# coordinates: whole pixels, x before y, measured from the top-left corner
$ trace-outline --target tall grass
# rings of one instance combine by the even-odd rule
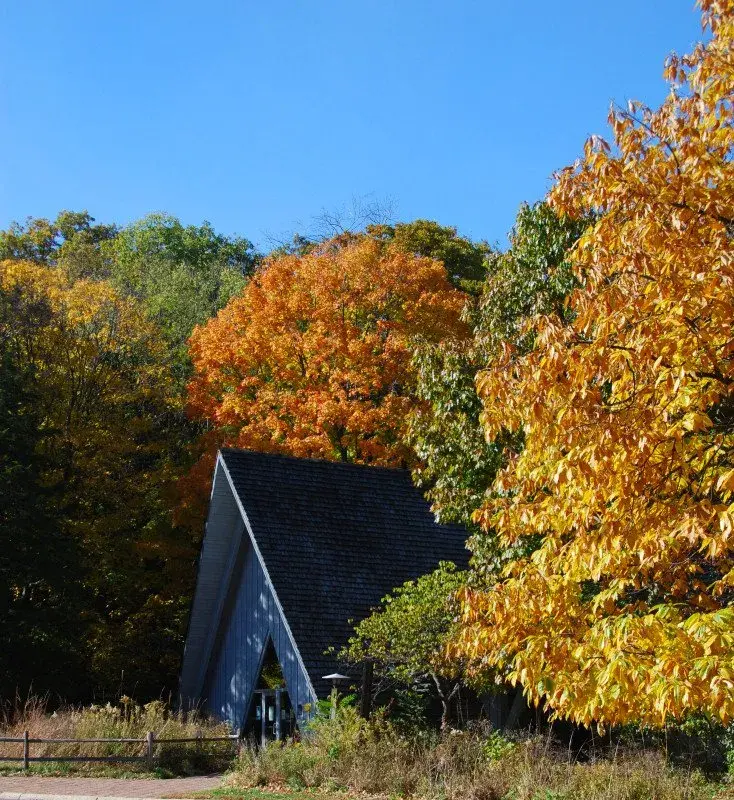
[[[30,739],[101,739],[118,738],[145,739],[147,731],[153,731],[156,739],[225,736],[231,732],[226,724],[214,722],[197,713],[184,714],[172,711],[165,702],[155,701],[140,707],[128,698],[122,698],[119,705],[93,705],[85,707],[63,707],[49,714],[44,699],[31,697],[24,703],[5,709],[0,718],[0,737],[21,738],[27,729]],[[173,775],[222,770],[230,764],[234,754],[232,745],[227,742],[168,744],[157,741],[154,752],[155,764]],[[84,743],[32,743],[29,750],[32,757],[58,758],[60,763],[65,758],[78,756],[117,757],[142,756],[146,754],[146,743],[88,742]],[[22,758],[22,743],[0,743],[0,756]],[[144,760],[132,763],[131,770],[145,771],[149,768]],[[88,762],[87,769],[96,762]],[[5,767],[12,762],[1,762]]]
[[[511,741],[490,730],[453,731],[437,736],[405,737],[384,721],[365,722],[351,709],[341,709],[336,720],[320,719],[300,741],[245,749],[227,783],[243,789],[261,786],[339,790],[383,796],[448,800],[710,800],[721,787],[705,778],[700,772],[670,767],[660,751],[616,751],[580,762],[547,737],[524,737]]]

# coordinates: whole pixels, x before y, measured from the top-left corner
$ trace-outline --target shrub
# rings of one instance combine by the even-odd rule
[[[379,716],[369,722],[358,717],[354,709],[341,707],[334,719],[318,718],[297,742],[271,743],[263,749],[247,748],[227,780],[230,787],[246,789],[258,786],[347,790],[354,793],[438,800],[711,800],[717,787],[698,772],[669,766],[660,750],[617,749],[580,763],[548,737],[520,736],[512,740],[481,724],[467,731],[450,731],[413,737],[402,735],[399,729]]]

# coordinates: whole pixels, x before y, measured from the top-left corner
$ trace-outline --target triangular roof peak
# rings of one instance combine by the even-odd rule
[[[309,680],[319,697],[327,695],[331,685],[322,676],[342,671],[334,658],[324,654],[327,649],[345,644],[355,622],[365,617],[390,590],[437,567],[439,561],[450,560],[463,567],[469,558],[465,546],[466,532],[462,527],[437,524],[428,505],[406,470],[307,459],[228,448],[219,452],[207,533],[214,515],[231,513],[223,489],[234,494],[240,518],[239,536],[247,532],[260,559]],[[206,664],[199,665],[199,679],[193,679],[191,661],[208,658],[215,632],[209,631],[210,645],[195,643],[196,631],[215,626],[216,604],[200,588],[230,582],[224,555],[201,562],[182,678],[182,693],[192,692],[192,679],[200,691]]]

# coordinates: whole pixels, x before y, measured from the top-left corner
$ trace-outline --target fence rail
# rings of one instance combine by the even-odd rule
[[[31,738],[27,730],[22,737],[0,737],[0,743],[15,743],[23,745],[23,755],[16,757],[0,756],[0,762],[9,762],[23,761],[23,769],[28,769],[30,762],[79,761],[97,761],[116,762],[147,761],[149,767],[153,768],[155,761],[155,745],[191,743],[199,745],[209,742],[235,742],[239,754],[241,741],[239,732],[231,735],[214,737],[201,736],[177,738],[158,738],[153,731],[147,732],[145,738]],[[144,755],[130,756],[115,755],[109,756],[30,756],[30,744],[93,744],[144,744],[146,751]]]

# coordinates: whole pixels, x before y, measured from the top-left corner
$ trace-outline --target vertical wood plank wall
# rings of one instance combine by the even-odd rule
[[[205,673],[210,662],[214,639],[218,633],[224,602],[224,596],[230,584],[228,568],[236,555],[243,533],[244,525],[234,497],[218,460],[215,473],[209,512],[206,525],[206,532],[200,553],[196,586],[183,660],[180,688],[183,705],[195,706],[205,697],[202,693]]]
[[[272,639],[275,651],[282,667],[289,695],[299,725],[305,721],[308,707],[314,700],[275,602],[272,591],[249,540],[248,533],[243,532],[242,548],[232,575],[232,582],[220,623],[220,630],[212,652],[209,669],[202,694],[208,711],[219,718],[229,721],[234,729],[243,729],[268,639]]]

